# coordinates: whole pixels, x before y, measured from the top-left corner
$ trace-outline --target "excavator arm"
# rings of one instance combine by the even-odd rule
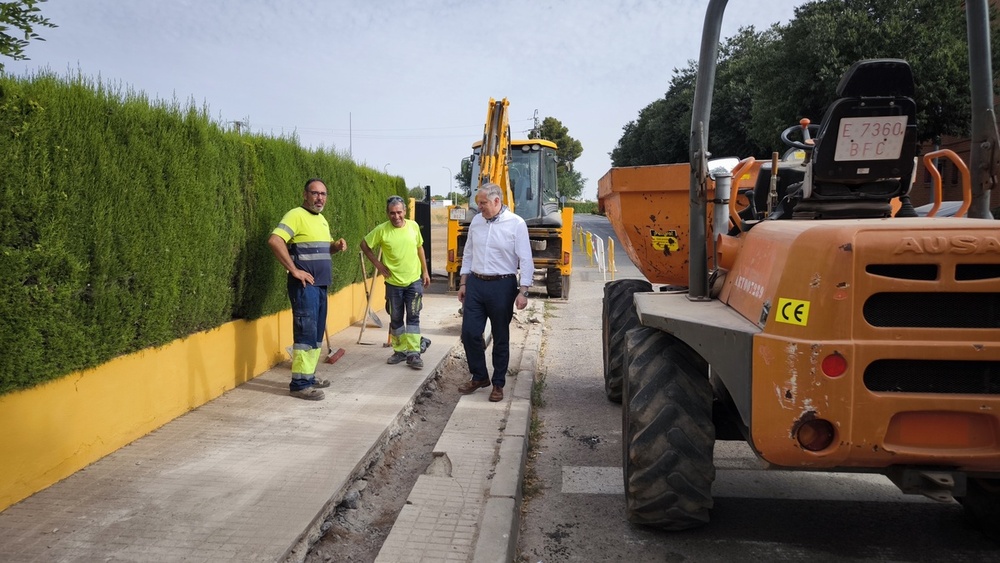
[[[510,210],[514,212],[514,201],[509,176],[510,148],[510,135],[508,109],[509,104],[506,98],[499,101],[490,98],[484,130],[481,150],[479,156],[479,175],[476,187],[477,189],[486,183],[493,183],[499,185],[503,193],[503,203],[507,205]]]

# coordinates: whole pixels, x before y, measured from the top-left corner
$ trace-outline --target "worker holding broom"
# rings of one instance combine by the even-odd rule
[[[390,339],[394,352],[387,360],[388,365],[404,362],[413,369],[422,369],[424,365],[421,357],[422,345],[419,322],[424,287],[429,285],[430,281],[420,228],[416,222],[406,218],[406,204],[401,196],[392,196],[387,200],[386,211],[389,220],[380,224],[366,235],[360,244],[361,250],[385,279],[386,293],[386,308],[390,316]],[[375,254],[381,249],[381,258]]]
[[[294,319],[293,328],[292,378],[289,387],[292,396],[308,400],[322,400],[325,394],[321,389],[330,385],[329,380],[316,380],[315,375],[326,325],[327,305],[327,287],[332,284],[332,266],[331,255],[348,249],[343,237],[336,241],[332,239],[328,222],[322,214],[329,194],[325,183],[313,177],[305,182],[302,205],[287,212],[269,237],[268,244],[277,259],[287,271],[287,289]]]

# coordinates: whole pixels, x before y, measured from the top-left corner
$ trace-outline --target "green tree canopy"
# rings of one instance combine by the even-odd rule
[[[691,112],[691,103],[694,91],[695,64],[692,60],[684,70],[674,69],[675,75],[671,81],[670,88],[663,98],[653,102],[640,111],[638,119],[630,122],[624,126],[622,136],[610,154],[613,166],[633,166],[687,161]]]
[[[760,156],[785,149],[779,138],[780,132],[805,117],[818,124],[827,106],[834,100],[836,86],[844,72],[857,60],[884,57],[905,59],[910,63],[915,75],[918,135],[922,141],[944,134],[965,135],[970,121],[968,63],[964,11],[960,0],[816,0],[797,7],[794,18],[785,26],[775,25],[761,33],[749,26],[721,43],[709,129],[709,151],[716,156]],[[626,124],[611,157],[614,167],[688,161],[691,111],[697,65],[693,60],[685,69],[675,71],[666,95],[640,111],[637,119]]]
[[[559,162],[557,173],[560,194],[569,199],[578,198],[582,193],[586,179],[573,169],[573,163],[583,152],[582,143],[568,134],[569,129],[554,117],[545,117],[539,127],[533,129],[529,134],[529,139],[544,139],[556,143]]]
[[[741,29],[735,37],[725,40],[720,49],[720,60],[717,67],[716,87],[713,93],[713,110],[710,123],[709,150],[716,156],[743,156],[762,153],[766,148],[749,136],[748,130],[753,108],[754,77],[760,64],[759,51],[775,39],[775,30],[758,33],[752,27]],[[655,101],[641,111],[638,119],[626,125],[616,147],[610,154],[613,166],[630,166],[689,161],[691,116],[698,62],[691,60],[683,70],[676,69],[665,97]]]
[[[424,186],[416,186],[408,190],[408,197],[415,199],[417,201],[424,201],[426,193]]]
[[[962,0],[821,0],[805,4],[796,10],[796,17],[781,29],[779,39],[761,48],[757,71],[772,67],[781,71],[759,72],[759,86],[755,88],[754,108],[749,133],[760,144],[775,146],[777,132],[805,117],[818,124],[827,106],[834,100],[836,87],[844,72],[857,60],[873,58],[899,58],[907,60],[913,69],[916,91],[918,140],[930,140],[941,134],[967,135],[970,118],[970,103],[965,13]]]
[[[38,27],[57,27],[48,20],[40,15],[40,10],[36,5],[47,0],[20,0],[14,1],[0,2],[0,55],[8,57],[14,60],[25,60],[29,58],[23,53],[30,40],[45,41],[33,30]],[[4,64],[0,59],[0,72],[4,71]]]
[[[455,175],[455,179],[458,183],[459,187],[467,197],[470,193],[471,188],[472,166],[471,159],[467,157],[461,161],[459,173]]]

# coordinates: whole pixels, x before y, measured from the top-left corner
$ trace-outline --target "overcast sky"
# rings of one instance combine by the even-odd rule
[[[445,194],[462,158],[470,155],[472,142],[481,138],[489,98],[509,98],[512,136],[524,139],[535,117],[557,117],[585,149],[575,166],[587,180],[583,198],[595,199],[598,179],[610,168],[609,152],[615,147],[624,125],[637,117],[640,110],[666,92],[674,70],[697,58],[707,0],[551,0],[490,2],[474,0],[49,0],[39,8],[58,28],[37,30],[46,40],[28,45],[29,61],[5,61],[8,73],[21,74],[45,67],[59,74],[77,72],[157,98],[207,105],[213,118],[221,122],[248,120],[253,131],[276,136],[296,134],[303,146],[334,148],[362,164],[404,177],[408,187],[430,185],[434,194]],[[805,0],[730,0],[721,36],[732,36],[740,26],[753,25],[759,30],[788,20]]]

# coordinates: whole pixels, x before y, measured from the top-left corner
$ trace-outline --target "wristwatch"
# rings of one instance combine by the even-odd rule
[[[528,290],[523,290],[522,292],[521,290],[521,295],[526,298],[528,297]]]

